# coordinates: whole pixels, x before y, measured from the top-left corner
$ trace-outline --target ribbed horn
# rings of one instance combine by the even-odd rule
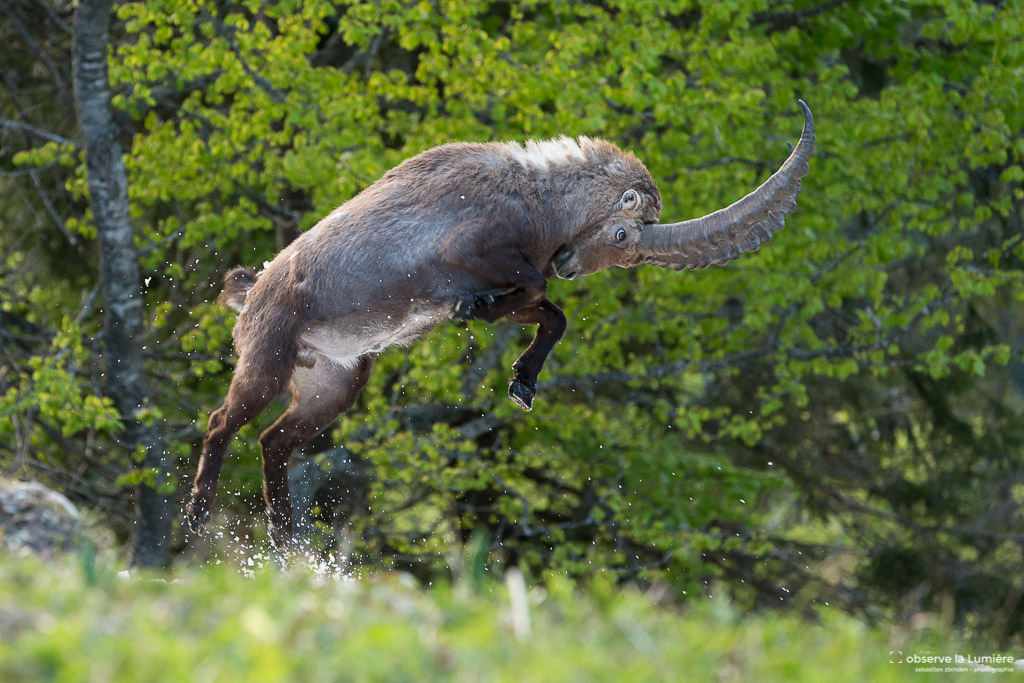
[[[644,258],[642,262],[677,270],[705,268],[712,264],[723,265],[745,252],[757,250],[763,242],[771,241],[773,232],[783,227],[785,217],[796,208],[795,199],[801,188],[800,178],[809,172],[809,162],[814,146],[814,121],[810,110],[803,101],[798,101],[804,112],[804,125],[800,140],[780,169],[758,188],[733,204],[703,217],[672,224],[648,224],[643,230],[638,249]]]

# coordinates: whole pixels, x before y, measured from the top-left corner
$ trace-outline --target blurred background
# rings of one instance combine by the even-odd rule
[[[1015,1],[901,0],[506,2],[475,0],[221,2],[158,0],[116,6],[107,42],[113,111],[111,148],[123,151],[134,241],[106,261],[138,269],[126,291],[140,307],[140,325],[121,354],[110,340],[111,308],[101,282],[101,241],[90,200],[72,64],[73,4],[62,0],[1,0],[0,10],[0,469],[4,476],[46,482],[100,519],[136,564],[159,565],[218,556],[224,548],[186,535],[180,520],[207,420],[226,392],[234,360],[230,337],[234,314],[214,304],[224,272],[236,265],[260,266],[301,232],[404,159],[439,143],[586,135],[609,139],[644,161],[659,184],[667,222],[700,215],[739,199],[776,169],[800,134],[799,97],[815,112],[818,145],[795,212],[769,246],[726,267],[689,274],[645,268],[550,283],[549,298],[566,309],[570,329],[544,368],[533,413],[520,412],[504,395],[510,367],[534,331],[509,323],[447,323],[414,347],[384,353],[355,408],[291,462],[298,521],[307,544],[362,569],[397,567],[428,583],[456,572],[470,538],[480,538],[489,567],[519,566],[531,577],[609,575],[619,582],[662,586],[680,602],[724,593],[741,608],[808,610],[828,602],[869,621],[909,621],[924,614],[991,641],[1020,641],[1024,627],[1024,422],[1024,223],[1024,5]],[[224,466],[214,523],[230,537],[266,544],[257,436],[284,406],[280,402],[236,438]],[[135,372],[131,401],[111,383],[114,367]]]

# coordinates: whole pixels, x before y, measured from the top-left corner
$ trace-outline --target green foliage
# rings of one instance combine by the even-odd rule
[[[824,670],[833,681],[897,681],[914,675],[915,663],[894,663],[896,655],[978,653],[950,636],[933,630],[886,634],[871,630],[831,608],[819,609],[820,623],[811,625],[792,615],[745,616],[720,597],[682,612],[634,590],[616,591],[598,577],[588,592],[575,590],[562,579],[524,590],[512,579],[504,585],[489,577],[472,584],[417,590],[399,575],[383,575],[371,580],[318,579],[300,571],[259,570],[248,579],[226,565],[179,571],[174,576],[120,578],[100,561],[84,556],[81,567],[59,562],[45,566],[6,558],[0,566],[0,590],[14,599],[6,604],[0,652],[0,676],[6,680],[191,680],[201,676],[230,681],[324,680],[541,681],[590,680],[619,681],[749,679],[768,681],[820,681]],[[954,680],[941,672],[934,680]]]
[[[110,398],[96,395],[87,375],[81,375],[81,367],[90,362],[89,351],[82,343],[80,327],[66,316],[62,321],[61,330],[55,335],[48,355],[30,357],[20,385],[9,388],[4,396],[0,397],[0,417],[8,418],[2,424],[8,424],[12,415],[29,415],[43,428],[58,431],[64,436],[71,436],[86,430],[113,433],[121,428],[120,418]]]
[[[799,126],[798,96],[808,101],[818,121],[818,146],[795,213],[772,245],[727,267],[690,275],[649,268],[597,274],[580,283],[551,282],[548,295],[566,310],[570,329],[545,367],[534,412],[523,415],[503,397],[509,366],[530,337],[508,324],[446,324],[414,347],[383,354],[360,401],[331,434],[351,452],[362,474],[317,498],[321,526],[362,565],[406,568],[427,582],[448,576],[455,546],[480,533],[496,566],[520,566],[532,576],[610,572],[621,581],[661,581],[691,596],[718,582],[742,608],[790,604],[797,588],[873,618],[940,612],[952,605],[962,628],[1012,640],[1024,632],[1023,585],[1010,557],[1022,546],[1019,491],[1024,482],[1024,332],[1019,323],[1024,295],[1024,24],[1021,4],[912,0],[886,3],[607,2],[603,3],[290,1],[232,5],[151,0],[120,5],[110,68],[126,139],[131,201],[146,284],[148,369],[159,398],[142,415],[165,429],[184,492],[202,429],[230,381],[232,316],[214,305],[222,273],[237,264],[256,265],[407,156],[448,141],[587,135],[609,138],[643,159],[660,185],[666,221],[697,215],[737,199],[778,166]],[[115,498],[119,487],[140,477],[107,436],[116,425],[100,390],[99,313],[87,303],[97,256],[63,241],[93,238],[81,153],[70,144],[15,144],[3,168],[53,173],[68,215],[60,229],[18,204],[0,199],[1,310],[16,332],[3,339],[1,430],[50,469],[34,468],[91,501]],[[257,434],[275,416],[268,415],[236,439],[221,488],[222,519],[248,532],[261,528]],[[82,464],[70,445],[90,454],[97,439],[108,449],[100,464]],[[6,225],[33,224],[28,238]],[[4,467],[25,461],[0,453]]]

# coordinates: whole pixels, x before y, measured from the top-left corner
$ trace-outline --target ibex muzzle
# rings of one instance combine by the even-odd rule
[[[288,385],[293,399],[285,412],[262,436],[264,491],[273,543],[280,547],[292,538],[292,508],[288,488],[288,456],[349,409],[367,380],[374,358],[390,345],[408,345],[447,319],[509,320],[539,326],[533,341],[514,364],[508,395],[526,411],[532,408],[538,373],[567,326],[563,312],[546,298],[546,282],[552,275],[572,280],[607,268],[650,264],[680,270],[725,263],[769,240],[792,210],[814,146],[814,126],[810,111],[801,100],[805,125],[799,142],[781,168],[753,192],[732,205],[704,217],[673,224],[658,224],[662,205],[657,186],[641,161],[608,142],[586,138],[517,143],[450,144],[431,149],[400,164],[285,248],[259,275],[242,267],[227,274],[222,302],[240,311],[233,334],[239,358],[225,403],[211,415],[187,516],[190,529],[199,534],[209,516],[225,448],[238,430],[261,412]]]

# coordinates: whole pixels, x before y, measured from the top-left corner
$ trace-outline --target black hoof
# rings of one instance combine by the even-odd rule
[[[481,315],[486,315],[486,311],[495,304],[499,297],[505,296],[515,289],[495,289],[477,293],[461,295],[453,308],[451,318],[457,320],[464,320],[479,319]]]
[[[293,547],[293,538],[276,532],[271,532],[270,537],[271,547],[276,551],[280,553],[285,553]]]
[[[463,296],[456,302],[451,315],[452,320],[468,320],[472,318],[472,314],[475,309],[473,297],[469,296]]]
[[[194,498],[186,505],[186,522],[191,532],[197,535],[202,535],[206,524],[210,517],[209,509]]]
[[[456,320],[468,320],[475,319],[479,311],[494,302],[494,296],[487,293],[480,295],[464,295],[460,297],[455,306],[451,317]]]
[[[530,411],[532,407],[535,391],[519,379],[512,379],[509,384],[508,394],[511,399],[525,411]]]
[[[284,552],[294,545],[294,540],[292,526],[290,522],[282,521],[275,521],[274,516],[268,508],[267,512],[268,522],[268,530],[272,547],[279,552]]]

